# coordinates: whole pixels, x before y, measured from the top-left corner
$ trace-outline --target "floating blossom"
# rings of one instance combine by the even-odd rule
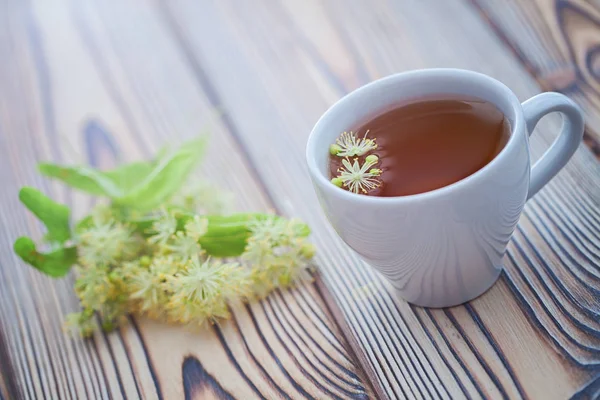
[[[362,139],[358,139],[353,132],[343,132],[337,140],[336,138],[336,143],[330,146],[330,154],[341,157],[349,157],[362,156],[371,151],[377,149],[376,139],[370,139],[366,137],[369,131],[367,131]]]
[[[378,163],[378,157],[374,155],[370,155],[365,158],[363,165],[361,166],[357,158],[354,159],[352,165],[348,159],[342,160],[343,167],[337,170],[341,174],[337,177],[342,180],[344,186],[348,188],[348,190],[354,193],[366,193],[371,190],[378,188],[381,184],[381,182],[378,178],[382,173],[381,169],[371,168]]]
[[[170,213],[165,210],[161,210],[159,217],[152,225],[151,231],[152,235],[149,240],[150,243],[163,245],[175,234],[177,227],[177,221],[175,217]]]

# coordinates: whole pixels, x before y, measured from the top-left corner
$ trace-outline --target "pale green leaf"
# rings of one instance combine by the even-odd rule
[[[122,197],[114,200],[116,204],[127,206],[143,211],[150,210],[156,208],[171,197],[185,183],[186,179],[203,155],[206,145],[206,138],[202,137],[198,139],[184,143],[178,150],[162,157],[149,175],[137,186]]]
[[[123,194],[125,194],[145,180],[152,172],[156,164],[153,162],[132,162],[134,163],[125,164],[111,170],[102,173],[120,188]]]
[[[102,196],[106,196],[110,198],[115,198],[123,196],[123,192],[119,186],[113,181],[113,177],[109,177],[104,173],[91,167],[80,166],[66,167],[48,163],[43,163],[38,166],[41,173],[46,176],[57,179],[72,187],[94,195]]]

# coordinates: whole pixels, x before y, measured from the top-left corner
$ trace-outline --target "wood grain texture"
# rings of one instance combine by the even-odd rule
[[[0,398],[339,398],[530,398],[534,399],[595,398],[600,394],[600,167],[588,149],[581,148],[567,168],[529,203],[507,254],[503,276],[488,293],[467,305],[438,311],[410,306],[395,295],[389,285],[345,247],[326,223],[314,197],[304,163],[304,144],[312,126],[321,113],[343,94],[377,77],[413,68],[448,66],[479,70],[505,82],[523,100],[540,91],[539,83],[528,74],[469,0],[304,0],[275,0],[202,2],[187,0],[135,2],[64,0],[54,2],[5,0],[0,3],[0,55],[12,61],[0,67],[0,175],[3,185],[0,206]],[[60,330],[61,317],[78,306],[69,281],[52,281],[21,265],[9,249],[13,238],[28,231],[39,236],[39,226],[20,208],[15,194],[19,185],[32,184],[74,206],[80,214],[90,205],[89,199],[41,179],[35,172],[34,161],[88,162],[101,166],[149,155],[162,143],[192,136],[208,125],[214,146],[201,172],[239,194],[239,209],[276,209],[283,214],[300,216],[312,225],[322,279],[315,284],[275,294],[262,302],[235,310],[232,321],[197,333],[136,319],[116,333],[83,341],[66,337]],[[540,125],[531,142],[534,158],[547,148],[559,126],[556,118],[548,117]],[[337,319],[376,389],[371,395],[331,316]]]
[[[11,242],[20,234],[40,235],[40,226],[18,205],[17,192],[21,185],[34,185],[74,207],[78,216],[91,205],[90,199],[41,179],[34,166],[39,159],[110,167],[119,161],[147,157],[165,142],[176,143],[205,129],[211,132],[211,148],[201,172],[215,183],[237,193],[239,210],[267,210],[273,206],[226,124],[216,118],[218,111],[209,94],[198,88],[194,76],[155,7],[148,4],[101,8],[99,3],[73,1],[43,2],[0,2],[0,53],[5,61],[0,69],[0,177],[3,187],[0,197],[0,348],[0,398],[5,399],[204,398],[367,398],[369,394],[315,285],[307,284],[292,290],[275,293],[266,300],[233,310],[233,320],[195,332],[133,318],[128,325],[113,334],[98,334],[91,340],[72,339],[60,330],[65,313],[78,309],[71,279],[52,280],[21,264],[11,252]]]
[[[523,65],[535,78],[544,90],[558,91],[569,95],[583,107],[587,118],[587,128],[585,140],[599,158],[600,156],[600,74],[600,4],[596,1],[574,0],[534,0],[528,1],[510,0],[503,2],[500,8],[495,0],[470,0],[506,45],[512,50]]]
[[[487,294],[465,306],[444,310],[427,310],[409,306],[394,295],[387,284],[345,249],[324,221],[313,196],[304,166],[304,143],[316,119],[337,98],[361,84],[387,74],[420,67],[449,66],[479,70],[506,82],[523,100],[541,90],[468,2],[407,1],[259,1],[244,5],[232,0],[210,6],[186,0],[177,0],[163,6],[167,20],[199,77],[199,85],[217,93],[242,143],[281,211],[300,215],[312,224],[320,249],[319,261],[324,281],[348,321],[358,347],[359,357],[367,362],[377,379],[378,392],[394,398],[565,398],[593,387],[598,370],[600,338],[598,322],[598,204],[600,193],[597,183],[599,167],[589,150],[581,149],[569,166],[528,205],[506,259],[506,270],[501,279]],[[548,117],[532,138],[532,153],[537,157],[546,149],[559,126],[555,118]]]

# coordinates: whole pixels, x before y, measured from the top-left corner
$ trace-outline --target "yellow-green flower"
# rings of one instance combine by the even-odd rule
[[[203,262],[197,258],[188,263],[187,269],[177,274],[170,279],[171,288],[173,295],[168,303],[169,315],[170,319],[184,323],[192,322],[200,324],[209,319],[224,318],[228,316],[228,305],[230,301],[249,295],[249,274],[246,268],[237,263],[224,263],[217,261],[207,260]]]
[[[170,254],[179,258],[184,262],[196,257],[202,256],[203,251],[200,246],[197,239],[183,232],[179,231],[174,235],[168,243],[164,246],[170,253]]]
[[[187,235],[193,238],[197,241],[203,236],[205,235],[208,229],[208,221],[206,218],[196,215],[186,223],[184,228]]]
[[[179,266],[172,257],[156,257],[148,269],[139,269],[135,275],[130,278],[131,299],[137,300],[141,311],[150,313],[152,315],[160,315],[162,307],[168,302],[169,280],[178,270]]]
[[[148,239],[150,243],[156,244],[160,244],[164,245],[175,233],[177,228],[177,221],[175,216],[163,209],[159,212],[159,217],[152,225],[151,233],[153,235]]]
[[[253,233],[248,240],[246,249],[242,257],[251,268],[251,277],[255,294],[262,297],[276,287],[287,286],[299,280],[310,279],[311,260],[314,254],[314,247],[303,238],[302,231],[302,224],[297,220],[283,220],[268,219],[254,221],[250,226]]]
[[[121,223],[110,219],[105,221],[94,218],[93,223],[89,227],[82,230],[77,237],[79,261],[84,265],[111,264],[121,260],[128,260],[135,256],[140,250],[141,246],[141,242],[133,233],[132,229]]]
[[[110,268],[102,264],[85,267],[77,268],[77,278],[75,282],[75,290],[83,306],[87,308],[95,309],[100,305],[109,301],[114,294],[114,290],[113,284],[109,278]]]
[[[207,260],[203,262],[197,258],[191,261],[187,269],[177,274],[172,281],[173,290],[178,293],[183,297],[193,301],[200,302],[208,301],[212,299],[222,298],[227,299],[246,290],[241,286],[245,283],[242,279],[244,278],[243,267],[237,263],[222,263],[218,261]]]

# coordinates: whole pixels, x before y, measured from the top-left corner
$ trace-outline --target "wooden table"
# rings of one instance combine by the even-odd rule
[[[0,6],[0,241],[0,399],[184,398],[507,398],[555,399],[600,397],[600,169],[596,156],[600,146],[600,0],[172,0],[168,1],[2,0]],[[505,273],[490,291],[465,306],[436,310],[413,307],[396,296],[382,279],[348,250],[327,225],[313,194],[304,163],[304,146],[312,125],[324,110],[345,93],[376,78],[403,70],[441,66],[473,69],[490,75],[509,85],[523,100],[545,89],[565,92],[584,107],[588,121],[586,142],[566,168],[528,204],[505,258]],[[73,206],[80,215],[91,205],[89,199],[43,179],[35,172],[38,159],[110,167],[120,161],[148,157],[162,144],[191,137],[207,127],[211,134],[212,149],[203,167],[203,174],[237,194],[239,210],[267,210],[301,217],[313,227],[320,273],[315,283],[276,293],[260,302],[233,310],[232,320],[197,333],[144,320],[133,320],[120,331],[84,340],[71,338],[60,331],[64,315],[78,308],[70,279],[52,280],[24,265],[12,254],[11,243],[20,234],[40,235],[39,227],[18,203],[17,189],[30,184]],[[559,122],[549,116],[532,136],[532,153],[538,157],[555,136]]]

